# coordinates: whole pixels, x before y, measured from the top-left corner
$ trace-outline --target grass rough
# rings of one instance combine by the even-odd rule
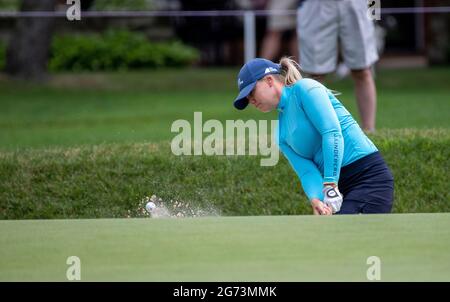
[[[169,205],[176,200],[201,208],[214,208],[224,215],[286,215],[309,214],[311,210],[296,175],[282,155],[277,165],[270,167],[260,167],[260,156],[174,156],[170,150],[170,141],[156,143],[107,144],[67,148],[32,149],[0,152],[0,219],[93,218],[132,217],[143,198],[155,194]],[[450,129],[423,130],[411,129],[395,130],[382,130],[370,136],[381,152],[391,169],[395,179],[395,196],[394,213],[450,212],[448,185],[450,166]]]

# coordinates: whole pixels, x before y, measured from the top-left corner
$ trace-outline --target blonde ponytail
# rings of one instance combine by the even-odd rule
[[[298,63],[292,59],[288,57],[283,57],[280,61],[279,63],[281,67],[281,73],[278,78],[280,82],[284,83],[287,86],[295,84],[295,83],[303,78],[301,74],[300,69],[301,69]],[[338,91],[328,89],[332,94],[336,96],[342,94]]]
[[[292,85],[297,81],[302,79],[302,74],[301,76],[299,64],[290,58],[288,57],[284,57],[280,60],[281,71],[281,75],[282,83],[283,81],[286,86]]]

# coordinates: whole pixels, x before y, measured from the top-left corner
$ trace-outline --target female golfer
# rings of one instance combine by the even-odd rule
[[[391,172],[377,148],[361,129],[351,115],[337,99],[333,93],[320,83],[312,79],[303,79],[295,61],[285,57],[277,64],[265,59],[257,58],[246,63],[239,72],[238,80],[239,94],[233,103],[236,108],[242,110],[250,103],[263,113],[275,109],[279,110],[279,124],[275,136],[280,149],[299,177],[303,188],[310,202],[315,215],[371,213],[390,213],[393,202],[394,179]]]

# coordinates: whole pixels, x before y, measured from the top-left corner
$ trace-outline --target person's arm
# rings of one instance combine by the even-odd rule
[[[322,148],[324,165],[323,189],[324,194],[323,203],[330,207],[333,213],[339,212],[343,201],[342,195],[337,187],[343,158],[344,148],[344,142],[339,121],[337,116],[330,101],[325,87],[319,83],[313,83],[308,87],[302,87],[298,86],[301,104],[307,116],[322,137]]]
[[[289,162],[298,176],[304,191],[310,202],[314,215],[332,215],[332,209],[330,208],[322,202],[323,198],[322,183],[322,176],[316,165],[311,161],[299,155],[293,151],[291,147],[284,143],[279,144],[279,145],[282,152]]]
[[[343,158],[344,148],[344,142],[340,125],[338,118],[329,99],[325,88],[320,85],[310,88],[301,93],[301,101],[303,109],[310,120],[322,137],[322,147],[324,164],[323,183],[328,184],[332,183],[336,186],[338,181]]]
[[[323,179],[321,174],[316,165],[312,161],[301,156],[292,150],[290,146],[285,143],[280,143],[279,145],[280,149],[284,155],[288,160],[290,164],[298,176],[300,180],[303,189],[309,200],[311,201],[315,199],[323,200],[323,196],[322,187]]]

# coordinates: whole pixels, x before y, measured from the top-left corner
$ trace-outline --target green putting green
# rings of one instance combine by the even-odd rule
[[[66,263],[68,256],[78,256],[81,261],[81,281],[368,281],[366,274],[371,265],[366,263],[369,256],[377,256],[380,260],[381,281],[450,281],[450,213],[437,214],[412,214],[366,215],[324,217],[306,216],[272,216],[145,219],[34,220],[0,221],[0,281],[65,281],[68,267]]]

